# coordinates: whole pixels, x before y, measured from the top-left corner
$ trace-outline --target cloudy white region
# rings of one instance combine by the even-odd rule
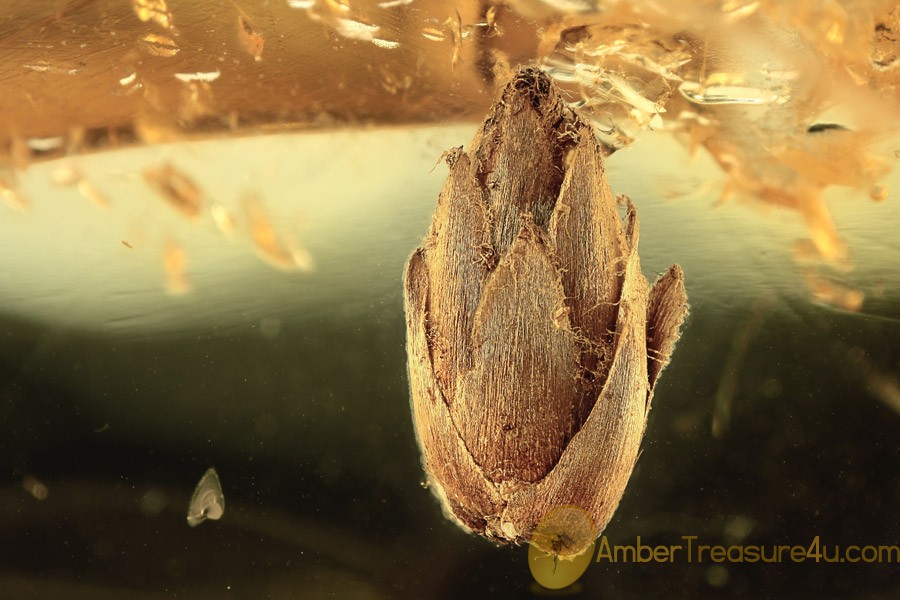
[[[350,39],[354,39],[362,41],[373,41],[375,34],[380,30],[379,26],[372,25],[349,19],[337,19],[335,26],[336,32],[345,37]]]
[[[378,7],[384,9],[407,5],[411,4],[413,0],[388,0],[390,1],[382,2],[378,3]]]
[[[217,68],[216,70],[208,72],[182,73],[176,73],[174,78],[186,83],[195,81],[206,82],[210,82],[214,81],[220,77],[221,73]]]
[[[378,38],[373,38],[372,41],[373,44],[381,48],[388,49],[395,49],[399,47],[401,43],[397,42]]]

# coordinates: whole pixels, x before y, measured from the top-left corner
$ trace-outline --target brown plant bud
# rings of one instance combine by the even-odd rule
[[[641,271],[638,254],[638,219],[630,200],[624,229],[605,177],[601,151],[590,128],[568,109],[551,81],[537,70],[522,69],[507,86],[466,154],[460,147],[446,154],[450,171],[423,245],[408,261],[405,283],[408,363],[415,428],[431,487],[442,500],[446,514],[465,528],[496,541],[516,543],[530,541],[559,556],[574,556],[588,547],[607,524],[619,502],[636,461],[655,382],[671,354],[687,311],[682,270],[675,264],[650,288]],[[563,506],[576,506],[589,515],[593,526],[559,534],[552,545],[531,535],[545,516]]]

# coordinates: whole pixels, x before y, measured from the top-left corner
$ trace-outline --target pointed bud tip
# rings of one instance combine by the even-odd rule
[[[559,89],[549,76],[540,69],[533,67],[522,67],[504,89],[502,96],[501,106],[514,112],[523,106],[529,106],[538,114],[547,117],[553,117],[553,121],[560,120],[559,126],[563,126],[563,122],[574,123],[578,121],[577,116],[568,109]]]
[[[541,70],[531,67],[525,67],[520,69],[514,78],[508,85],[505,94],[516,94],[529,99],[530,103],[534,108],[538,108],[554,96],[558,97],[558,93],[555,89],[549,77]]]

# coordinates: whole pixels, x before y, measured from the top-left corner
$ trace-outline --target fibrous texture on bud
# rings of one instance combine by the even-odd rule
[[[601,151],[590,128],[568,109],[551,81],[539,71],[523,68],[507,86],[467,153],[459,148],[447,154],[450,171],[422,247],[408,261],[405,283],[408,359],[414,423],[429,481],[450,516],[467,529],[501,542],[530,542],[534,528],[557,507],[574,506],[589,514],[594,530],[563,536],[550,551],[560,555],[578,554],[594,541],[617,507],[637,458],[655,382],[671,354],[687,311],[682,270],[674,265],[651,288],[642,273],[637,252],[638,222],[635,207],[628,200],[624,227],[605,177]]]

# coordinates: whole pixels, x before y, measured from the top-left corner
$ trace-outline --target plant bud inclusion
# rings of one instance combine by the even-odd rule
[[[605,177],[601,151],[591,129],[568,108],[550,80],[536,69],[522,69],[507,86],[466,154],[461,148],[448,153],[449,174],[423,244],[408,261],[405,284],[408,359],[414,423],[430,485],[443,502],[447,515],[467,529],[500,542],[545,544],[543,550],[563,557],[577,555],[590,545],[606,525],[619,502],[636,461],[655,382],[671,354],[687,311],[682,270],[675,264],[651,288],[641,272],[638,254],[638,221],[634,205],[629,200],[624,227]],[[552,543],[531,534],[546,515],[563,506],[575,506],[589,515],[593,527],[561,532]]]

